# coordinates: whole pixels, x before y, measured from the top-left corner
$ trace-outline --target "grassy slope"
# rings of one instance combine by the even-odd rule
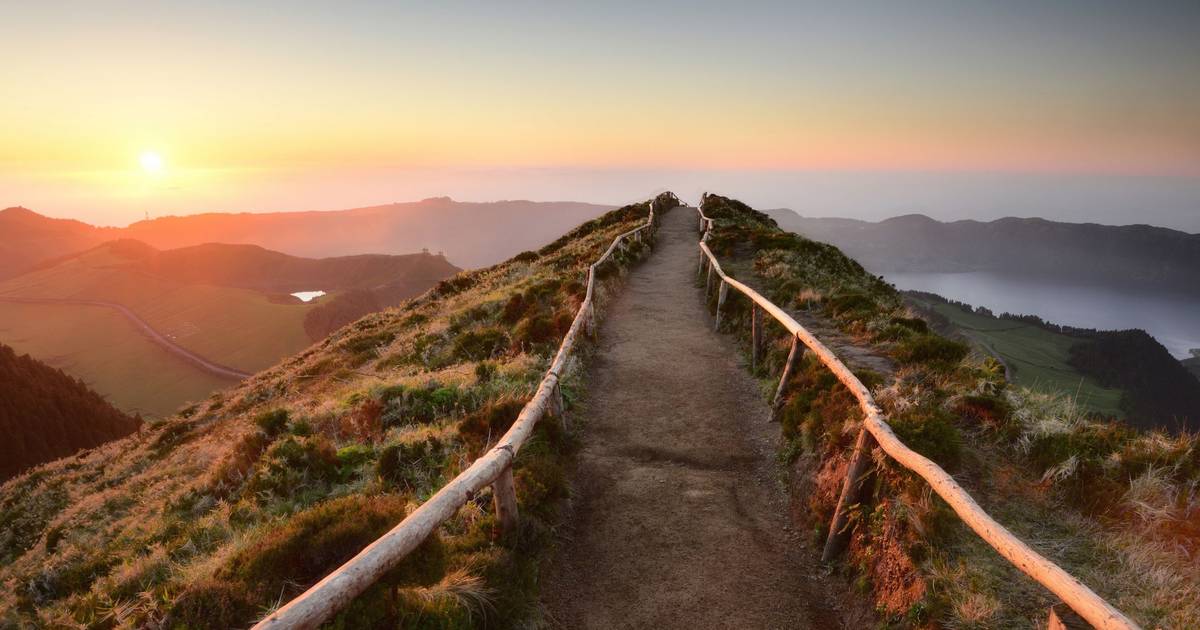
[[[130,308],[157,330],[184,347],[212,361],[250,372],[266,368],[282,357],[302,350],[311,343],[304,332],[303,319],[312,304],[273,304],[265,295],[250,290],[170,282],[127,269],[127,261],[101,248],[81,256],[70,258],[56,265],[14,278],[0,284],[0,295],[30,298],[94,299],[115,302]],[[80,325],[85,326],[86,317],[80,317]]]
[[[0,497],[0,624],[89,625],[93,627],[135,627],[158,621],[166,628],[241,627],[312,583],[377,537],[478,456],[511,422],[536,385],[583,295],[583,272],[617,234],[641,222],[648,206],[641,204],[606,214],[540,251],[488,269],[458,275],[405,306],[368,316],[297,356],[140,433],[74,459],[54,462],[3,485]],[[523,530],[513,541],[495,542],[490,494],[485,491],[443,526],[437,535],[331,623],[330,627],[463,627],[514,624],[532,615],[528,594],[536,588],[536,563],[567,487],[562,466],[573,441],[553,421],[541,423],[514,465]],[[603,302],[617,270],[645,250],[637,246],[602,269],[599,297]],[[577,385],[568,377],[565,388],[569,403]]]
[[[1103,387],[1092,378],[1082,375],[1068,363],[1070,346],[1080,343],[1078,339],[1052,332],[1034,325],[966,312],[951,304],[927,302],[910,296],[911,300],[944,316],[966,336],[992,353],[1001,357],[1010,370],[1010,376],[1015,384],[1038,391],[1073,396],[1081,407],[1107,416],[1120,417],[1124,414],[1119,407],[1122,390]]]
[[[1200,439],[1132,431],[1120,424],[1088,421],[1071,400],[1032,392],[1005,383],[999,364],[971,359],[963,346],[939,338],[905,310],[899,294],[832,247],[780,231],[770,219],[735,201],[710,196],[705,212],[717,220],[716,236],[710,244],[717,256],[750,269],[769,298],[787,308],[812,310],[861,343],[891,357],[899,367],[892,376],[859,371],[860,378],[871,388],[897,434],[910,446],[948,469],[995,518],[1146,627],[1189,628],[1200,624],[1200,568],[1193,560],[1200,544],[1200,505],[1193,490],[1200,481]],[[978,539],[920,479],[883,457],[874,471],[874,498],[852,514],[853,537],[844,564],[887,625],[903,627],[1040,627],[1053,598]],[[779,416],[786,445],[782,455],[792,465],[796,504],[806,508],[817,544],[823,541],[858,426],[854,399],[811,357],[797,373]],[[787,348],[787,339],[773,331],[761,371],[765,391],[773,391]],[[726,306],[725,326],[732,332],[748,337],[748,307],[735,296]]]
[[[230,381],[211,375],[171,355],[147,339],[122,315],[108,308],[95,307],[0,303],[0,338],[21,353],[27,353],[86,382],[91,388],[105,395],[114,405],[128,413],[140,413],[148,419],[170,416],[185,401],[202,399],[212,392],[230,386]]]

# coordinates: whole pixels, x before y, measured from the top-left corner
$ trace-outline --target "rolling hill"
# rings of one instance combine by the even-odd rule
[[[122,408],[152,416],[166,415],[188,400],[194,400],[249,373],[261,370],[317,341],[342,324],[417,295],[460,270],[442,257],[426,254],[399,256],[375,255],[325,259],[305,259],[272,252],[256,246],[209,244],[164,252],[134,240],[119,240],[39,264],[25,274],[0,282],[0,339],[82,378]],[[307,304],[287,294],[302,290],[323,290],[329,295]]]
[[[115,408],[82,382],[27,355],[20,356],[9,346],[0,343],[0,432],[5,436],[0,442],[0,482],[36,465],[75,453],[136,432],[141,424],[141,419],[128,416]]]
[[[767,211],[783,228],[839,247],[874,273],[901,272],[956,272],[987,271],[1020,274],[1068,281],[1200,295],[1200,235],[1145,225],[1114,226],[1057,222],[1033,218],[1005,218],[989,222],[967,220],[944,223],[919,214],[899,216],[876,223],[850,219],[802,217],[789,209]]]
[[[37,474],[22,475],[0,487],[0,552],[0,618],[0,627],[21,626],[48,618],[61,625],[88,625],[117,609],[129,627],[194,628],[246,627],[272,604],[293,595],[371,541],[481,453],[511,423],[540,378],[583,297],[582,276],[615,236],[645,221],[649,204],[638,204],[590,221],[556,242],[493,267],[461,274],[399,308],[373,314],[337,331],[326,340],[129,437],[75,460],[53,462]],[[418,599],[421,586],[486,584],[489,613],[499,620],[515,619],[528,603],[530,554],[492,543],[493,518],[479,511],[427,544],[378,591],[365,596],[340,619],[340,627],[474,627],[479,620],[469,608]],[[565,454],[572,446],[557,422],[542,422],[515,467],[522,517],[530,524],[526,544],[544,546],[558,503],[567,495]],[[623,267],[648,250],[636,242],[601,271],[598,297],[604,305]]]
[[[570,228],[611,208],[607,206],[572,202],[503,201],[487,203],[466,203],[444,198],[335,211],[267,213],[216,213],[165,217],[138,222],[124,228],[101,228],[74,221],[47,218],[24,208],[0,209],[0,279],[20,274],[39,263],[117,239],[136,239],[164,251],[209,243],[250,244],[297,256],[320,258],[373,254],[400,254],[428,250],[444,252],[447,258],[469,268],[494,264],[525,250],[537,249]]]

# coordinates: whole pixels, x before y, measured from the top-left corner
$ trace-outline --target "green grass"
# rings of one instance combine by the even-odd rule
[[[130,413],[140,413],[147,418],[166,417],[187,401],[203,399],[212,392],[231,385],[231,381],[213,376],[171,355],[138,332],[122,315],[108,308],[6,303],[0,303],[0,339],[20,353],[27,353],[82,380],[121,409]]]
[[[1011,379],[1017,384],[1034,390],[1052,393],[1063,393],[1076,397],[1079,405],[1086,409],[1107,415],[1119,417],[1124,416],[1118,405],[1122,392],[1116,389],[1102,387],[1093,378],[1082,375],[1067,363],[1070,347],[1080,340],[1025,323],[966,312],[954,305],[933,303],[912,299],[946,317],[968,337],[991,353],[1000,356],[1009,369]]]

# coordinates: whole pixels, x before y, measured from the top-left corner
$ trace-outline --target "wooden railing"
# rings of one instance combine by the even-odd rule
[[[701,273],[707,267],[706,291],[710,291],[714,279],[719,283],[715,326],[720,324],[721,310],[730,286],[752,302],[751,323],[752,363],[758,363],[762,342],[762,312],[768,313],[792,335],[791,347],[772,405],[779,404],[805,347],[812,352],[856,398],[864,417],[851,457],[842,491],[831,524],[822,559],[826,563],[839,555],[846,545],[850,532],[846,525],[850,508],[861,502],[871,459],[870,454],[875,444],[900,464],[923,478],[969,527],[1012,564],[1045,587],[1096,628],[1107,629],[1137,629],[1135,623],[1061,568],[1036,552],[988,515],[954,479],[937,464],[909,448],[895,435],[869,391],[836,355],[783,310],[746,285],[726,275],[707,244],[715,222],[703,213],[703,201],[698,209],[701,238],[699,243]]]
[[[594,298],[597,268],[604,263],[629,239],[646,240],[656,221],[656,199],[651,201],[646,224],[618,235],[604,253],[587,270],[585,297],[551,364],[530,401],[525,405],[511,427],[491,449],[393,528],[308,590],[260,621],[253,629],[304,629],[317,627],[377,581],[383,574],[392,569],[478,492],[491,484],[497,520],[502,533],[510,534],[516,529],[518,516],[512,466],[518,451],[532,433],[538,421],[548,412],[562,419],[563,405],[558,382],[582,332],[595,336],[595,317]]]

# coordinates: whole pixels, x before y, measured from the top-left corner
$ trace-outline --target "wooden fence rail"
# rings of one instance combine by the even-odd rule
[[[872,450],[875,444],[901,465],[921,476],[970,528],[1012,564],[1049,590],[1097,629],[1138,629],[1135,623],[1075,578],[1028,546],[988,515],[956,481],[937,464],[909,448],[895,435],[869,391],[836,355],[783,310],[746,285],[726,275],[707,244],[715,222],[703,213],[703,199],[698,211],[702,236],[699,243],[701,270],[707,269],[706,291],[710,291],[714,278],[720,284],[716,320],[720,322],[720,310],[729,286],[750,300],[755,308],[769,314],[793,336],[792,347],[773,401],[776,408],[781,401],[799,355],[800,343],[815,355],[855,397],[864,415],[863,425],[856,441],[839,501],[833,517],[822,560],[830,561],[842,551],[850,533],[846,525],[849,509],[861,500],[864,478],[870,467]]]
[[[517,452],[532,433],[537,422],[548,412],[562,417],[562,405],[559,381],[581,333],[595,334],[594,290],[597,268],[604,263],[629,239],[645,240],[656,223],[656,199],[650,202],[649,216],[643,225],[618,235],[603,254],[588,268],[585,297],[549,368],[533,396],[523,408],[511,427],[492,448],[393,528],[312,587],[257,623],[253,630],[300,629],[316,628],[373,584],[416,548],[478,492],[491,484],[498,523],[502,533],[510,534],[517,525],[517,504],[511,468]]]

